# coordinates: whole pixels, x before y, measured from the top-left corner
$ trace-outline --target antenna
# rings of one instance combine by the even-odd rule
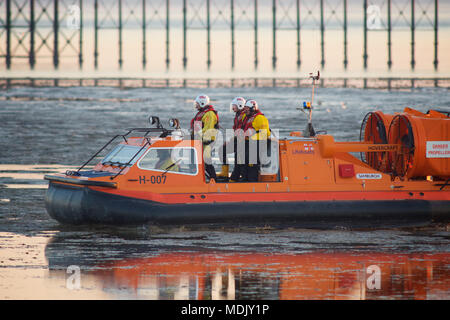
[[[321,72],[317,71],[317,75],[313,75],[313,73],[309,73],[309,79],[312,79],[312,89],[311,102],[303,102],[303,109],[305,109],[309,111],[308,122],[307,126],[303,134],[306,137],[311,137],[315,136],[315,131],[312,124],[312,115],[314,96],[315,84],[316,80],[320,80],[320,73]]]

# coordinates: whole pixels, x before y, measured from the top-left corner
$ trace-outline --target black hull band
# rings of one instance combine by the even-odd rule
[[[286,226],[312,228],[326,228],[345,227],[374,228],[412,226],[420,226],[429,224],[433,222],[445,222],[450,221],[450,201],[403,200],[375,201],[364,200],[360,201],[310,201],[288,202],[257,202],[184,204],[165,204],[152,201],[120,196],[93,190],[87,187],[71,186],[50,182],[46,197],[46,208],[51,217],[62,223],[73,224],[109,224],[128,225],[149,223],[173,225],[206,224],[220,224],[238,226],[242,225],[251,226]]]

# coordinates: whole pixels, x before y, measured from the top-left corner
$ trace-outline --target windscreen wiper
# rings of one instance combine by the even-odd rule
[[[121,174],[125,167],[130,166],[132,166],[131,162],[135,159],[137,155],[141,153],[148,145],[151,145],[151,142],[147,137],[146,140],[147,141],[134,155],[119,171],[116,175],[110,178],[112,180],[118,176],[120,174]]]
[[[178,160],[170,165],[171,166],[168,166],[164,172],[161,174],[164,175],[173,167],[179,163],[182,159],[180,159]]]
[[[126,167],[130,165],[129,163],[115,162],[115,165],[116,163],[118,167]]]
[[[128,166],[128,163],[123,163],[118,161],[114,162],[110,161],[107,161],[102,163],[104,165],[111,165],[120,167],[124,167]]]

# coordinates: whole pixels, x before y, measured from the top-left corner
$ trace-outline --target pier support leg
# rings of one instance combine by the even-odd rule
[[[415,59],[415,0],[411,0],[411,69],[414,69],[415,67],[416,62]]]
[[[79,36],[79,52],[78,56],[79,68],[82,69],[83,61],[83,0],[79,0],[80,15]]]
[[[211,50],[210,31],[210,0],[208,0],[206,1],[207,19],[207,26],[206,24],[207,30],[207,67],[209,71],[211,64]]]
[[[34,69],[35,63],[35,0],[30,0],[30,30],[29,28],[30,36],[30,42],[29,57],[29,61],[30,69]]]
[[[364,36],[363,45],[363,65],[364,69],[367,69],[367,62],[368,58],[367,49],[367,7],[367,0],[364,0],[363,5],[363,9],[364,13],[363,14],[364,20],[363,25],[364,33],[363,38]]]
[[[187,65],[187,21],[187,6],[186,1],[188,0],[183,0],[183,68],[186,69]]]
[[[118,62],[119,64],[119,68],[122,69],[123,62],[122,49],[122,0],[118,0],[118,6],[119,20],[118,24],[119,40],[118,44],[119,48],[119,58]]]
[[[235,64],[235,35],[234,16],[234,0],[230,0],[230,10],[231,14],[230,19],[231,39],[231,69],[234,70]]]
[[[257,70],[259,61],[258,60],[258,0],[254,0],[254,69]]]
[[[434,65],[434,69],[437,70],[438,68],[438,0],[435,0],[434,10],[435,8],[434,17],[434,59],[433,63]]]
[[[273,17],[272,22],[273,40],[273,47],[272,62],[272,66],[275,71],[276,68],[277,57],[276,54],[276,28],[277,30],[276,21],[276,0],[272,0],[272,13]]]
[[[146,23],[146,0],[142,0],[142,63],[143,69],[146,69],[147,60],[146,55],[146,28],[147,30]]]
[[[11,0],[6,0],[6,62],[5,60],[7,69],[10,69],[11,65]]]
[[[97,69],[98,69],[98,0],[95,0],[94,3],[94,68]]]
[[[296,24],[297,38],[297,69],[300,69],[301,63],[301,45],[300,38],[301,40],[300,29],[300,0],[297,0],[296,3],[297,22]]]
[[[347,15],[347,0],[343,0],[343,11],[344,21],[343,25],[344,29],[344,62],[343,60],[344,69],[347,69],[348,65],[348,53],[347,49],[348,43],[347,30],[348,32]]]
[[[325,29],[324,14],[324,5],[323,0],[321,0],[320,3],[320,8],[321,20],[320,24],[321,34],[321,64],[322,68],[324,68],[325,62],[325,54],[324,33]]]
[[[387,25],[388,39],[387,43],[388,51],[388,60],[387,65],[388,63],[388,68],[391,69],[392,65],[392,43],[391,34],[392,30],[391,19],[391,0],[387,0]]]
[[[170,40],[169,36],[170,24],[170,19],[169,21],[170,15],[170,0],[166,0],[166,43],[166,67],[167,71],[169,69],[170,61],[170,44],[169,40]]]
[[[60,11],[58,10],[59,4],[59,0],[54,0],[54,4],[53,35],[54,39],[53,54],[53,60],[54,68],[58,70],[59,62],[59,45],[58,41],[59,37],[59,17],[58,13]]]

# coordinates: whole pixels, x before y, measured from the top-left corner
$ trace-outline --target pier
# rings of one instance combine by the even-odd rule
[[[208,69],[215,64],[228,64],[230,70],[234,70],[239,55],[236,50],[236,32],[246,32],[246,37],[253,45],[253,66],[256,71],[261,63],[261,33],[269,31],[271,35],[271,64],[274,71],[278,67],[280,48],[280,33],[289,33],[289,38],[295,45],[296,64],[298,69],[302,66],[305,44],[303,38],[306,31],[320,30],[320,49],[317,53],[322,68],[326,67],[326,50],[340,50],[343,56],[342,66],[345,71],[350,62],[362,64],[364,69],[370,67],[369,44],[372,33],[384,33],[387,49],[385,67],[389,70],[394,66],[392,38],[394,32],[409,32],[410,36],[410,69],[414,70],[417,63],[416,48],[419,44],[416,35],[418,31],[428,31],[433,41],[433,58],[429,62],[430,68],[439,69],[439,0],[380,0],[352,2],[352,10],[348,0],[325,1],[295,0],[138,0],[0,0],[0,62],[8,69],[14,69],[15,64],[28,64],[31,70],[43,60],[50,58],[54,69],[58,70],[63,59],[77,65],[82,69],[85,65],[86,55],[92,55],[93,65],[88,68],[99,69],[99,60],[113,50],[117,55],[117,69],[121,70],[127,58],[141,63],[142,69],[147,69],[153,54],[149,47],[150,42],[165,50],[165,66],[168,71],[174,63],[181,63],[186,70],[192,58],[187,47],[200,45],[206,49],[206,65]],[[211,34],[216,30],[228,30],[230,37],[228,61],[214,61],[211,52],[214,41],[228,41],[228,39],[214,39]],[[348,36],[350,25],[363,36],[360,61],[350,61]],[[136,40],[140,49],[132,56],[124,54],[124,31],[132,28],[139,36]],[[334,46],[327,47],[327,32],[332,30],[342,32],[341,49]],[[171,58],[172,48],[181,49],[181,61],[174,62]],[[153,39],[152,34],[156,30],[164,33],[164,37]],[[199,30],[204,36],[191,36],[194,30]],[[93,51],[89,53],[84,50],[88,42]],[[112,30],[116,36],[106,35],[105,30]],[[182,37],[173,37],[173,32],[179,32]],[[107,36],[108,46],[101,45]]]

